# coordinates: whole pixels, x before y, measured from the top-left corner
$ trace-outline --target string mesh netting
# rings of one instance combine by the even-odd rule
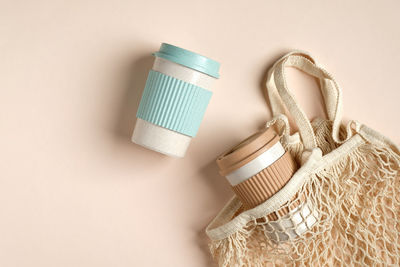
[[[383,142],[371,142],[365,138],[361,138],[359,142],[337,157],[333,157],[306,174],[299,190],[289,197],[288,201],[272,212],[260,217],[248,219],[243,225],[227,229],[225,236],[214,236],[208,233],[212,240],[210,246],[211,252],[219,266],[387,266],[400,266],[400,157],[398,151]],[[340,148],[331,138],[332,124],[329,120],[317,120],[312,123],[318,146],[325,155]],[[300,165],[303,149],[302,143],[287,143],[282,137],[281,142]],[[235,200],[236,210],[231,216],[228,221],[245,212],[236,198]],[[345,130],[341,129],[341,135],[345,135]]]

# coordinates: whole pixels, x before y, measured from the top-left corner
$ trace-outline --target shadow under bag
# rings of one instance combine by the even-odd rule
[[[284,56],[273,65],[268,74],[267,91],[274,117],[267,123],[267,127],[275,127],[279,133],[281,142],[286,150],[290,152],[300,167],[284,187],[265,202],[252,209],[245,210],[237,197],[232,198],[205,230],[211,239],[210,248],[213,256],[219,266],[396,266],[400,266],[400,150],[398,146],[380,134],[356,121],[351,121],[346,125],[342,124],[342,93],[334,78],[326,71],[317,65],[311,56],[303,52],[294,51]],[[285,75],[285,67],[294,67],[318,79],[329,119],[316,119],[310,122],[286,86]],[[287,108],[299,129],[298,133],[290,135],[290,127],[285,112]],[[294,206],[307,210],[280,216],[279,209],[289,209]],[[312,224],[308,223],[309,218],[314,218]],[[295,214],[300,214],[300,218],[294,218]],[[275,213],[274,217],[267,215]]]

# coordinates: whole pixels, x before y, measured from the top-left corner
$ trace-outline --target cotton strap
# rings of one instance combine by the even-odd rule
[[[340,140],[339,133],[339,129],[342,117],[342,93],[335,79],[325,70],[317,65],[312,57],[307,53],[299,51],[295,51],[287,54],[277,61],[269,71],[266,85],[272,111],[274,116],[285,113],[285,106],[293,117],[299,129],[300,135],[303,141],[305,148],[309,151],[317,147],[316,140],[310,121],[304,112],[299,106],[294,97],[287,87],[285,67],[294,67],[318,79],[320,87],[321,93],[324,99],[325,106],[329,120],[333,121],[333,125],[332,136],[335,142],[342,143],[347,140],[350,134],[344,140]],[[352,130],[349,127],[348,132]]]

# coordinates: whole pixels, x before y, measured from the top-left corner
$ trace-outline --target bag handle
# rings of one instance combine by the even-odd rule
[[[311,150],[317,147],[315,135],[311,124],[304,111],[300,108],[293,95],[289,90],[286,83],[285,67],[294,67],[318,79],[322,95],[324,99],[325,106],[329,120],[333,121],[332,137],[335,142],[342,143],[350,137],[349,133],[345,140],[340,140],[339,134],[339,130],[342,118],[342,93],[337,83],[331,74],[315,63],[315,61],[308,53],[299,51],[293,51],[280,58],[272,67],[269,71],[266,85],[272,111],[274,117],[280,114],[285,114],[285,106],[293,117],[299,129],[299,132],[306,150]]]

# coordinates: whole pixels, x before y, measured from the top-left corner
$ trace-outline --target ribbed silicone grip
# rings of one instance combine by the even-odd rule
[[[192,84],[183,81],[156,71],[151,70],[148,77],[136,117],[177,132],[190,136],[195,136],[197,132],[212,94],[212,92]]]
[[[247,180],[237,185],[233,186],[233,190],[246,206],[251,208],[257,206],[265,201],[281,189],[290,179],[294,173],[296,169],[296,165],[288,151],[284,155],[273,164],[258,173]]]

